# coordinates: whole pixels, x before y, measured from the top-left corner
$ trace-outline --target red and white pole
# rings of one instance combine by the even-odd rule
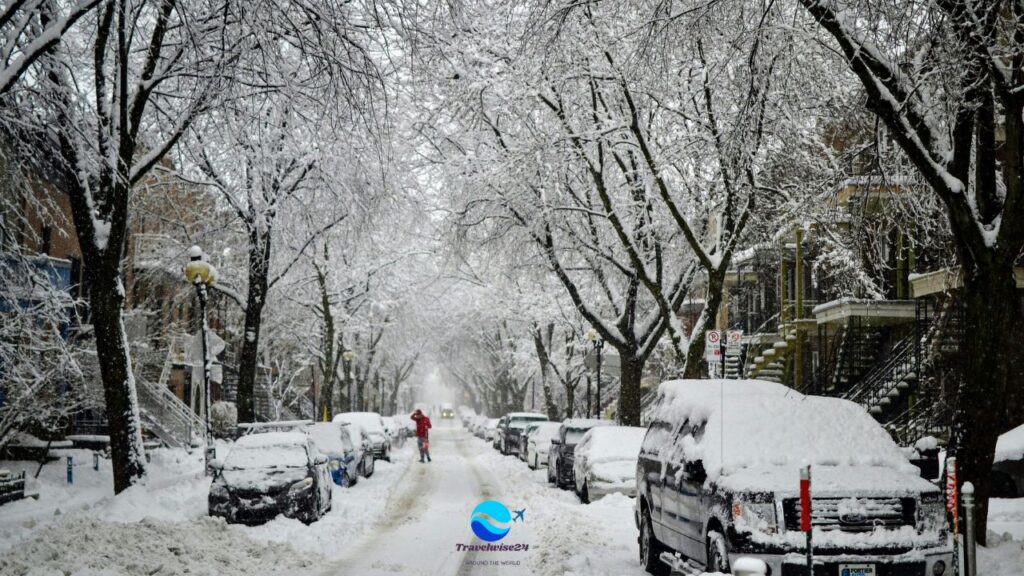
[[[811,492],[811,466],[809,465],[801,469],[800,480],[800,508],[801,514],[800,523],[801,529],[806,535],[806,557],[808,576],[814,576],[813,557],[812,505]]]

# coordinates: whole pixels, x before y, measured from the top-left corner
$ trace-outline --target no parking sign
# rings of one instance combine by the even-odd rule
[[[716,330],[707,330],[705,337],[705,357],[707,362],[720,362],[722,353],[721,346],[722,333]]]

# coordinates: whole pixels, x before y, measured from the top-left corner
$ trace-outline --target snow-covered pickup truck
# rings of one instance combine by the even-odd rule
[[[800,530],[800,470],[811,464],[811,522],[813,533],[815,574],[877,576],[901,575],[939,576],[951,570],[951,545],[947,532],[943,499],[938,487],[921,478],[883,428],[858,405],[842,399],[807,396],[769,382],[704,380],[664,382],[638,459],[636,513],[642,563],[650,574],[668,574],[670,566],[688,562],[704,565],[708,572],[727,572],[739,557],[756,557],[766,562],[774,576],[806,575],[806,537]]]

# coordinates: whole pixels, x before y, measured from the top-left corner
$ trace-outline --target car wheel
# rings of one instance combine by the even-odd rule
[[[370,477],[374,474],[375,468],[375,462],[372,458],[370,461],[369,469],[368,474],[367,472],[365,476],[368,478]]]
[[[665,550],[664,546],[656,539],[653,530],[653,525],[648,510],[644,506],[642,514],[639,539],[639,552],[641,565],[646,572],[654,576],[668,576],[670,572],[668,565],[661,561],[660,556]]]
[[[713,530],[708,533],[707,540],[707,558],[706,571],[713,572],[730,573],[727,545],[724,535],[716,530]]]
[[[547,468],[547,479],[549,484],[554,484],[556,479],[555,478],[555,477],[552,473],[552,467],[549,465]]]
[[[384,450],[383,460],[384,460],[391,463],[390,447],[389,447]]]
[[[357,484],[359,475],[359,470],[353,475],[350,470],[346,468],[343,479],[345,487],[351,487]]]

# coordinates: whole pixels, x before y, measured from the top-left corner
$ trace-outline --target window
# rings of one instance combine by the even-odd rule
[[[50,255],[51,245],[51,228],[48,226],[43,226],[41,232],[41,242],[40,253],[47,255]]]

